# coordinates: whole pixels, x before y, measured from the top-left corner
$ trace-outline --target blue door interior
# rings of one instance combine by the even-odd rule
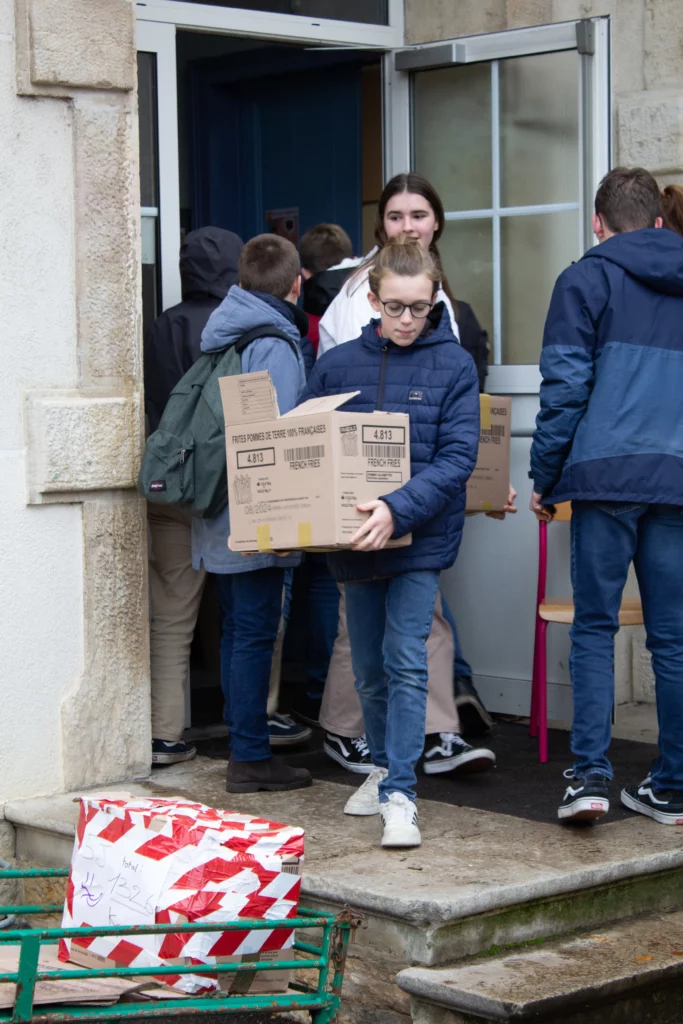
[[[361,252],[361,72],[367,56],[313,52],[292,47],[266,47],[217,59],[194,61],[188,73],[189,170],[192,201],[191,228],[212,224],[234,230],[245,240],[269,229],[268,213],[287,209],[298,212],[298,234],[321,221],[340,223],[350,235],[356,252]]]

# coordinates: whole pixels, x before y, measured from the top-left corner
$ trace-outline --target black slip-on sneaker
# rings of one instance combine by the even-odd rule
[[[558,819],[566,821],[593,821],[607,813],[609,809],[609,793],[608,788],[609,780],[603,775],[592,771],[581,777],[576,777],[571,768],[564,773],[566,778],[572,780],[566,790],[564,798],[558,810]]]
[[[670,825],[683,825],[683,791],[655,790],[649,777],[641,783],[624,787],[621,792],[621,803],[629,809],[647,816],[660,823]]]

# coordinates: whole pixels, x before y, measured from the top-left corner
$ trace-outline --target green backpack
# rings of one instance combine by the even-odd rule
[[[228,504],[224,414],[220,395],[219,378],[241,373],[241,354],[251,342],[260,337],[282,338],[298,353],[295,341],[268,324],[251,330],[221,350],[201,355],[172,391],[158,427],[147,440],[137,485],[138,491],[152,503],[178,507],[199,518],[215,518]]]

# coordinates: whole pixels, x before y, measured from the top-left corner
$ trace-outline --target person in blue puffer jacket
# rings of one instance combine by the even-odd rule
[[[676,233],[662,228],[659,188],[651,173],[641,168],[617,168],[606,174],[596,194],[593,227],[600,243],[562,273],[556,283],[546,322],[541,361],[541,406],[531,451],[532,509],[539,518],[551,518],[554,503],[571,500],[572,579],[575,609],[570,660],[574,705],[571,747],[576,762],[566,774],[571,780],[557,814],[561,820],[596,819],[610,810],[608,783],[613,771],[607,756],[614,696],[614,637],[619,627],[619,610],[630,564],[633,560],[640,589],[648,648],[652,654],[660,733],[660,755],[646,781],[622,789],[621,803],[664,824],[683,824],[683,242]]]
[[[382,846],[416,846],[421,843],[415,801],[416,766],[423,751],[428,672],[426,642],[431,628],[440,571],[454,564],[464,525],[466,485],[476,463],[479,437],[479,390],[475,363],[456,341],[444,302],[434,303],[441,275],[432,255],[415,241],[391,240],[378,252],[369,272],[370,301],[380,320],[372,320],[357,339],[329,351],[316,363],[303,398],[359,391],[343,408],[368,413],[378,410],[407,413],[410,418],[411,479],[400,488],[358,508],[369,515],[352,540],[352,549],[329,555],[329,566],[336,579],[345,584],[347,616],[353,666],[374,769],[344,807],[347,814],[381,814],[384,829]],[[387,542],[412,533],[411,545],[387,549]]]

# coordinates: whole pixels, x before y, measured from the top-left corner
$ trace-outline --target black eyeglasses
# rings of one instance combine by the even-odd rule
[[[388,300],[386,301],[379,299],[383,307],[386,314],[392,318],[397,318],[401,317],[406,309],[409,309],[412,317],[416,319],[422,319],[426,318],[433,307],[433,302],[420,301],[410,304],[405,304],[395,300]]]

